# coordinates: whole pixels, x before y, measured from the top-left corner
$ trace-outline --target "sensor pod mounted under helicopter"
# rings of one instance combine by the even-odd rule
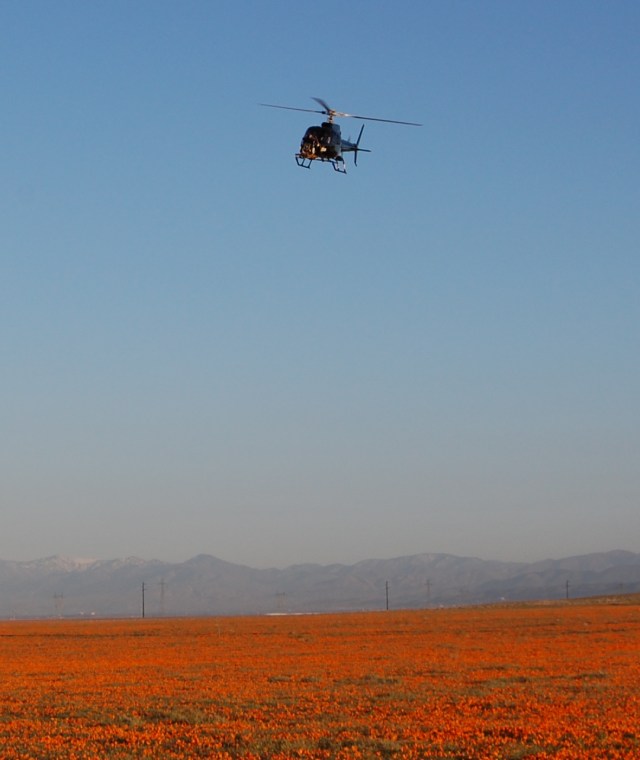
[[[364,123],[355,143],[342,139],[340,127],[334,123],[334,119],[348,117],[363,120],[368,120],[414,126],[422,126],[421,124],[410,122],[354,115],[333,110],[321,98],[312,98],[322,106],[322,110],[299,108],[270,104],[259,104],[268,107],[324,114],[328,119],[319,126],[312,126],[307,129],[302,139],[299,152],[294,155],[298,166],[310,169],[312,161],[317,160],[330,163],[335,171],[346,174],[346,166],[342,153],[354,152],[354,165],[357,165],[357,151],[372,152],[359,146],[364,127]]]

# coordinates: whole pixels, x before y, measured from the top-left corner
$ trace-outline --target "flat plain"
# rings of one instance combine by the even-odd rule
[[[98,620],[0,621],[0,755],[4,760],[118,758],[328,758],[479,759],[564,758],[640,758],[640,598],[623,597],[562,603],[292,616]]]

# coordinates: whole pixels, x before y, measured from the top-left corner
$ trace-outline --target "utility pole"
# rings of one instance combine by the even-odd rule
[[[165,611],[165,588],[166,584],[165,583],[164,578],[161,578],[160,585],[160,615],[164,617]]]
[[[385,585],[386,597],[386,609],[388,612],[389,608],[389,583],[387,580]]]
[[[145,616],[145,584],[146,583],[142,582],[142,617],[144,620]]]
[[[54,601],[55,613],[58,618],[62,618],[62,611],[64,599],[63,593],[54,593],[53,597]]]
[[[430,606],[431,602],[431,580],[427,578],[426,582],[427,594],[427,606]]]
[[[568,578],[566,581],[566,598],[568,601],[569,597],[569,587],[570,583]]]

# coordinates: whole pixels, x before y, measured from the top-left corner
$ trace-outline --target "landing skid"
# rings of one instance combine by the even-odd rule
[[[311,169],[312,159],[306,158],[300,155],[301,154],[296,154],[295,157],[297,165],[303,168]]]
[[[335,172],[346,174],[346,166],[344,160],[341,158],[332,159],[326,158],[316,158],[312,159],[296,153],[295,157],[297,165],[303,168],[310,169],[313,161],[330,162]]]

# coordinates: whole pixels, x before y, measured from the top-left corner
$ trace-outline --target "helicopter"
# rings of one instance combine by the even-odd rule
[[[365,124],[362,125],[356,142],[342,139],[339,125],[333,122],[337,118],[343,118],[347,117],[356,119],[391,123],[414,126],[423,126],[418,123],[354,115],[334,110],[322,98],[311,98],[322,106],[322,110],[293,107],[263,103],[258,105],[268,107],[323,114],[328,118],[319,126],[312,126],[307,129],[302,139],[299,152],[295,154],[296,162],[300,167],[310,169],[313,161],[329,162],[335,171],[346,174],[346,165],[343,157],[343,153],[354,152],[354,165],[357,165],[357,158],[358,152],[372,152],[367,149],[359,147]]]

